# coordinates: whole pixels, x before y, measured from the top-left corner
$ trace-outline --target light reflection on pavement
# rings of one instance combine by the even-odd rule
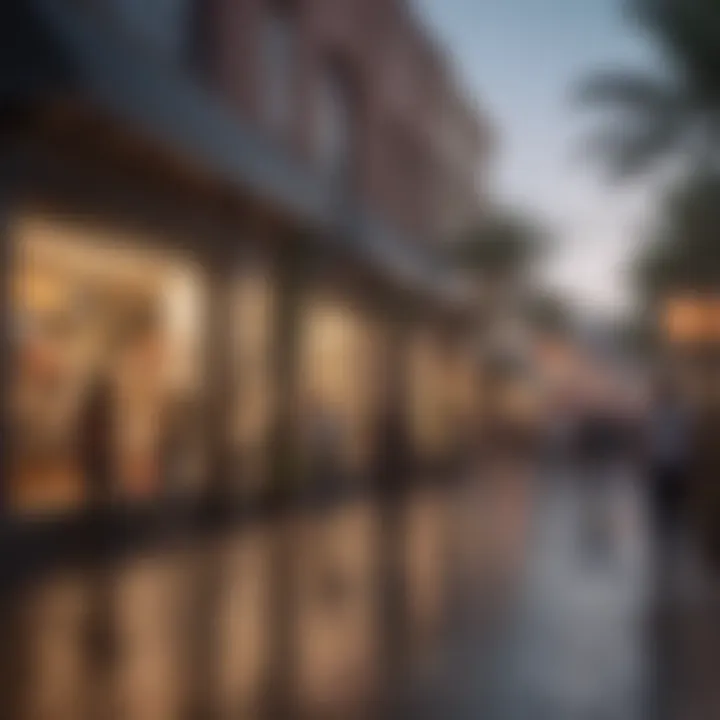
[[[287,717],[344,718],[379,717],[373,702],[384,691],[382,588],[378,570],[384,552],[380,510],[371,500],[360,500],[332,510],[304,513],[284,526],[260,522],[192,547],[175,547],[123,563],[108,571],[61,573],[18,597],[3,613],[2,684],[5,717],[14,720],[101,720],[105,718],[168,720],[196,715],[223,718],[261,718],[268,677],[276,663],[278,606],[290,612],[288,652],[291,703]],[[648,717],[653,657],[648,632],[651,551],[640,483],[620,468],[592,491],[572,472],[547,478],[516,468],[497,468],[450,489],[418,489],[404,504],[398,520],[407,628],[403,672],[393,676],[391,717],[425,720],[643,720]],[[712,719],[714,675],[719,653],[711,647],[717,614],[706,595],[693,595],[692,612],[681,612],[684,709],[677,720]],[[282,537],[291,572],[285,605],[274,603],[273,553]]]
[[[277,666],[277,611],[282,607],[290,616],[287,650],[289,712],[293,717],[344,718],[374,716],[373,703],[389,688],[380,676],[384,666],[381,563],[384,552],[380,509],[374,501],[356,500],[334,509],[303,512],[281,527],[278,521],[254,523],[225,537],[210,538],[190,546],[175,545],[98,570],[59,572],[36,586],[26,588],[3,612],[2,685],[4,716],[12,720],[98,720],[105,718],[163,720],[199,715],[226,718],[260,718],[269,676]],[[522,510],[521,494],[512,482],[477,482],[474,478],[457,492],[431,486],[417,489],[403,503],[398,519],[399,571],[403,576],[405,637],[403,677],[413,673],[435,674],[458,586],[479,604],[516,573],[511,560],[519,554],[517,514]],[[275,603],[274,552],[285,551],[289,570],[286,602]]]
[[[591,497],[595,513],[600,519],[597,539],[587,529],[592,523],[582,486],[571,476],[538,481],[522,579],[507,603],[501,629],[496,629],[492,643],[482,643],[480,635],[463,630],[450,650],[444,676],[431,693],[425,691],[408,712],[407,717],[482,718],[509,720],[635,720],[644,717],[648,686],[644,619],[648,598],[648,549],[642,508],[635,484],[618,474],[601,495]]]

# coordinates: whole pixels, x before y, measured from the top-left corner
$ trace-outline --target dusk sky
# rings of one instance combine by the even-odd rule
[[[646,67],[653,61],[650,48],[622,16],[622,0],[415,0],[446,47],[450,48],[466,85],[484,109],[499,134],[499,150],[490,184],[499,198],[525,206],[545,219],[558,237],[558,251],[545,272],[552,282],[578,301],[604,313],[626,308],[631,301],[624,271],[648,212],[648,182],[618,186],[610,182],[599,166],[582,158],[582,140],[597,123],[599,116],[577,109],[570,97],[579,80],[593,70],[619,66]]]

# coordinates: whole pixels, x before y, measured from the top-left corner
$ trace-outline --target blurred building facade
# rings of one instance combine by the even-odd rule
[[[331,3],[319,1],[271,2],[264,0],[217,0],[206,5],[212,16],[206,26],[208,51],[203,63],[210,82],[242,118],[262,127],[269,137],[321,174],[342,181],[359,200],[416,241],[439,239],[452,224],[477,211],[477,173],[489,139],[486,127],[468,99],[461,94],[444,53],[413,14],[408,3],[352,0]]]
[[[478,390],[468,326],[472,319],[471,300],[439,262],[442,240],[478,213],[489,135],[484,121],[462,93],[445,55],[405,2],[354,0],[340,2],[251,0],[147,3],[122,0],[87,2],[32,0],[0,10],[3,74],[3,213],[4,361],[3,506],[11,518],[60,520],[106,511],[146,517],[148,509],[175,503],[194,506],[209,496],[223,509],[277,493],[279,483],[305,483],[326,427],[332,428],[333,484],[367,486],[375,472],[379,422],[390,404],[400,407],[417,467],[438,468],[450,459],[477,412]]]

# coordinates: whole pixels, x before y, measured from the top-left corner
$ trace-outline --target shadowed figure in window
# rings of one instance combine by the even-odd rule
[[[100,373],[93,379],[85,401],[79,428],[81,448],[81,461],[88,490],[89,505],[95,513],[102,512],[109,505],[113,490],[115,419],[115,401],[113,384],[105,373]]]

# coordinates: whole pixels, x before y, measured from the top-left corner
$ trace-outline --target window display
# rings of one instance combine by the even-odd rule
[[[447,449],[451,435],[442,354],[439,343],[430,331],[419,330],[411,342],[409,352],[409,420],[412,443],[419,458],[430,459],[437,458]]]
[[[448,399],[448,412],[456,440],[463,440],[471,430],[478,413],[478,389],[477,372],[473,355],[467,346],[456,346],[451,350],[445,377]]]
[[[234,283],[232,306],[233,360],[234,384],[230,434],[231,454],[235,459],[233,471],[239,476],[238,480],[241,491],[251,493],[260,489],[267,479],[270,438],[274,413],[273,364],[275,325],[275,288],[270,269],[261,263],[250,263]]]
[[[197,421],[201,387],[201,325],[203,294],[202,281],[194,267],[178,258],[129,248],[121,239],[79,224],[67,224],[39,218],[24,218],[15,223],[16,257],[13,286],[15,366],[11,400],[11,416],[14,435],[10,503],[20,511],[50,511],[77,508],[89,502],[116,499],[143,501],[193,484],[201,459]]]
[[[328,297],[314,297],[309,300],[302,323],[300,363],[301,407],[303,443],[306,459],[310,462],[317,426],[322,425],[332,432],[333,438],[331,445],[337,448],[337,462],[344,473],[361,473],[368,469],[372,458],[373,430],[377,401],[374,380],[378,377],[377,330],[356,308]]]

